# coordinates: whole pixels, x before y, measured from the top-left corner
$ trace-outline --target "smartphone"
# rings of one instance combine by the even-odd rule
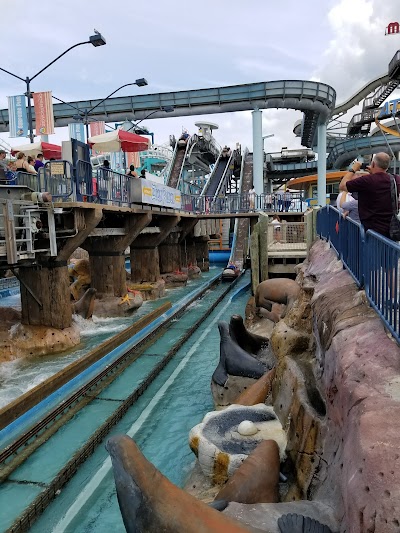
[[[360,166],[360,170],[366,170],[369,165],[368,163],[362,163],[361,168]]]

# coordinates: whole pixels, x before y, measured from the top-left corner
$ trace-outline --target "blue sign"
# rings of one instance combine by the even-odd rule
[[[25,95],[18,95],[14,96],[8,97],[9,124],[10,126],[10,137],[17,138],[22,137],[26,137],[28,134],[28,124]]]
[[[124,159],[123,154],[120,150],[120,152],[115,152],[111,153],[110,160],[110,165],[112,170],[119,172],[123,172],[124,170],[123,165],[124,167]]]
[[[385,103],[380,112],[378,118],[386,118],[391,115],[394,116],[396,115],[400,101],[400,99],[396,99]]]
[[[85,141],[85,131],[84,124],[82,123],[71,123],[68,125],[69,135],[70,139],[75,139],[84,143]]]

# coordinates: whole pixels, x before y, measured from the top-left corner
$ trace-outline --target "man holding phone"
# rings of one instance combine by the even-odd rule
[[[389,227],[393,212],[391,198],[391,179],[390,175],[387,171],[390,164],[390,157],[387,153],[381,152],[374,155],[370,165],[365,167],[366,173],[357,175],[355,174],[362,168],[362,164],[356,160],[353,164],[351,168],[344,176],[339,186],[339,190],[358,194],[358,207],[360,220],[366,231],[370,229],[390,239]],[[398,189],[400,192],[400,176],[395,176]]]

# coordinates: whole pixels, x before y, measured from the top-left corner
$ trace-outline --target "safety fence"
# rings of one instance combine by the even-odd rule
[[[66,160],[48,161],[37,175],[23,172],[19,172],[11,179],[6,180],[8,185],[20,185],[28,187],[34,191],[41,192],[46,191],[51,193],[54,201],[75,201],[94,202],[112,205],[121,205],[128,206],[133,202],[130,196],[130,182],[133,178],[127,175],[102,167],[95,170],[89,162],[79,159],[74,166]],[[307,206],[302,193],[281,192],[272,194],[257,194],[250,192],[242,194],[225,194],[210,196],[181,194],[182,205],[181,209],[188,212],[212,214],[237,213],[245,213],[255,211],[278,212],[306,212]]]
[[[318,211],[317,218],[317,234],[322,238],[328,241],[360,288],[364,288],[367,297],[371,305],[383,320],[386,326],[400,344],[399,301],[399,271],[400,247],[398,243],[394,242],[369,229],[366,233],[360,224],[348,218],[343,218],[337,209],[328,205]]]

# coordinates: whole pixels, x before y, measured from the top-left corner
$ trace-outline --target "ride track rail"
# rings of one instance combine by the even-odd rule
[[[128,410],[138,399],[160,373],[186,341],[219,304],[241,277],[241,275],[231,283],[227,287],[190,327],[185,332],[147,376],[143,382],[138,386],[98,428],[87,441],[58,472],[53,479],[6,531],[6,533],[14,533],[28,531],[34,522],[43,512],[63,487],[73,476],[81,465],[90,457],[112,428],[121,420]],[[145,349],[164,333],[172,320],[179,319],[193,302],[203,297],[206,292],[220,281],[220,277],[215,279],[200,292],[193,296],[183,307],[169,317],[146,337],[131,348],[73,394],[64,402],[36,424],[1,453],[0,460],[3,465],[6,463],[7,476],[19,466],[20,462],[13,468],[11,464],[6,462],[24,446],[30,446],[29,441],[40,436],[43,442],[47,441],[57,430],[93,399],[143,353]],[[38,446],[32,448],[28,455],[24,454],[23,462]],[[0,480],[4,482],[4,474],[0,474]],[[41,435],[46,429],[48,433]]]

